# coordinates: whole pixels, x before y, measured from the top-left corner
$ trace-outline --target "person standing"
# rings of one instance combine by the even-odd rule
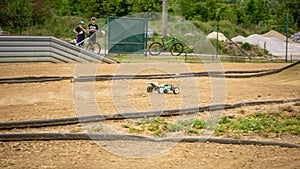
[[[78,45],[78,46],[82,46],[84,44],[83,40],[85,39],[85,33],[87,30],[83,27],[84,23],[83,21],[79,21],[78,26],[79,27],[74,28],[73,31],[77,36],[76,41]]]
[[[91,18],[91,23],[88,24],[87,30],[89,33],[90,40],[92,43],[96,43],[96,33],[98,29],[98,25],[96,23],[96,18],[94,17]]]

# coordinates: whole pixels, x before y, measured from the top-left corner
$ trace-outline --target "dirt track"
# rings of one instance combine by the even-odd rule
[[[104,150],[91,141],[53,141],[49,142],[25,142],[1,143],[1,148],[0,162],[2,167],[7,168],[121,168],[129,169],[134,168],[212,168],[247,168],[251,169],[260,168],[284,168],[295,169],[299,167],[299,150],[286,148],[273,147],[228,145],[195,143],[181,143],[166,153],[150,158],[140,158],[136,159],[120,157],[110,153]]]
[[[6,168],[120,168],[295,168],[299,166],[300,150],[275,147],[226,145],[200,143],[181,143],[166,153],[150,158],[132,159],[114,155],[97,146],[91,141],[53,141],[45,142],[17,142],[1,143],[0,165]],[[64,81],[39,83],[15,84],[1,84],[0,91],[0,121],[13,121],[54,118],[71,117],[78,115],[90,114],[92,112],[79,112],[74,109],[74,98],[80,98],[81,95],[74,95],[74,84],[69,80]],[[284,99],[300,98],[300,65],[280,73],[264,77],[244,79],[225,79],[225,103],[261,100]],[[190,106],[182,103],[185,98],[189,101],[191,95],[178,95],[168,94],[163,97],[164,104],[153,106],[153,99],[161,99],[157,93],[149,94],[145,92],[145,83],[149,80],[134,80],[129,82],[121,81],[116,84],[108,81],[96,82],[92,91],[95,95],[94,101],[99,107],[101,114],[108,114],[117,113],[116,104],[120,110],[128,110],[118,103],[118,97],[123,98],[123,94],[111,92],[117,91],[116,86],[121,83],[130,84],[127,88],[129,92],[128,99],[137,111],[154,109],[166,109]],[[14,64],[12,65],[0,65],[0,77],[41,76],[73,76],[77,66],[73,64]],[[213,103],[211,89],[213,81],[208,76],[190,79],[194,84],[190,83],[179,87],[187,89],[195,84],[198,88],[197,92],[200,99],[198,105],[208,105]],[[222,65],[225,70],[254,70],[279,68],[287,64],[266,64],[242,63],[238,64],[226,63]],[[117,65],[100,65],[96,74],[113,74],[121,68]],[[150,68],[145,69],[138,74],[165,73],[162,69],[157,69],[152,64]],[[193,72],[207,71],[203,65],[193,64],[186,65]],[[160,83],[172,83],[180,85],[188,79],[182,81],[166,80],[156,80]],[[126,64],[130,67],[149,67],[145,64]],[[74,125],[65,131],[74,131],[80,126]],[[168,63],[175,73],[177,64]],[[80,74],[87,74],[88,70],[84,69]],[[92,65],[80,65],[88,69]],[[84,100],[89,105],[90,101]],[[14,132],[23,132],[18,130]],[[262,107],[254,107],[258,109]]]

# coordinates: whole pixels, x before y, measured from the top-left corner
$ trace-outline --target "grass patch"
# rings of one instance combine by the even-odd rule
[[[82,129],[80,128],[74,127],[76,128],[72,128],[71,131],[71,133],[78,133],[82,131]]]
[[[165,132],[162,130],[156,130],[154,133],[154,135],[158,137],[162,137],[165,136]]]
[[[198,130],[194,128],[191,128],[187,130],[187,134],[191,135],[196,134],[194,135],[199,135],[200,134],[199,130]]]
[[[241,114],[245,114],[246,112],[246,110],[242,109],[240,109],[239,113]]]
[[[275,113],[270,114],[270,113],[257,112],[249,116],[244,118],[240,117],[234,119],[230,119],[227,117],[222,117],[217,128],[215,130],[215,134],[218,135],[223,135],[223,134],[232,132],[243,133],[253,132],[258,134],[262,134],[266,136],[269,135],[266,133],[276,133],[280,135],[280,134],[287,133],[300,136],[300,115],[298,115],[291,117],[285,114]],[[287,109],[290,110],[290,108]]]
[[[239,62],[243,63],[247,62],[256,63],[285,63],[285,61],[280,59],[270,60],[266,58],[260,57],[252,57],[251,60],[246,56],[242,54],[238,54],[237,56],[231,55],[227,56],[223,54],[220,54],[217,59],[215,54],[204,56],[197,56],[191,55],[185,56],[185,52],[179,56],[167,56],[163,55],[155,56],[139,54],[133,53],[135,54],[106,54],[106,57],[112,59],[121,63],[153,63],[162,62],[167,63],[165,62],[180,63],[199,63],[199,64],[216,62],[229,63],[234,63]]]
[[[146,124],[151,122],[151,119],[149,118],[142,118],[144,119],[140,120],[137,122],[135,123],[138,125]]]
[[[127,124],[124,124],[123,127],[125,128],[129,128],[131,127]]]
[[[138,133],[139,131],[139,129],[133,127],[129,127],[129,132],[132,133]]]
[[[294,110],[292,106],[283,106],[285,107],[281,107],[280,110],[288,112],[293,112]]]
[[[157,56],[152,56],[148,54],[147,56],[146,56],[142,54],[116,54],[118,55],[107,54],[106,57],[122,63],[145,63],[162,62],[171,62],[184,63],[185,61],[184,55],[182,53],[182,56],[161,56],[163,55]],[[198,64],[199,62],[199,58],[197,62]]]
[[[150,132],[154,132],[160,129],[160,125],[158,124],[150,124],[148,128],[148,129]]]
[[[296,102],[295,104],[294,102],[294,106],[300,106],[300,102]]]
[[[98,125],[94,125],[93,127],[92,125],[91,131],[98,132],[102,131],[103,129],[103,127]]]
[[[192,134],[195,135],[195,134],[199,135],[201,133],[201,129],[203,129],[206,125],[205,121],[198,119],[191,118],[193,119],[191,119],[179,120],[173,123],[169,122],[167,122],[165,118],[159,117],[157,118],[144,118],[136,122],[135,123],[135,127],[131,127],[130,125],[126,124],[123,125],[123,128],[129,129],[129,132],[132,133],[143,132],[150,133],[155,136],[158,137],[162,137],[169,133],[176,132],[183,132],[190,135]]]
[[[205,122],[201,120],[197,119],[194,121],[193,127],[192,125],[192,128],[199,129],[203,129],[205,126]]]
[[[164,127],[164,129],[168,132],[177,132],[181,130],[182,126],[178,124],[166,124]]]

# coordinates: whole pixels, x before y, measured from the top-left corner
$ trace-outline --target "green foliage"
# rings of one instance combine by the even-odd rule
[[[263,134],[267,135],[269,132],[278,134],[287,133],[295,135],[300,135],[300,130],[299,126],[300,122],[300,115],[290,117],[286,115],[278,113],[274,113],[272,114],[268,113],[257,112],[245,118],[239,117],[237,119],[229,120],[228,117],[222,117],[217,128],[215,129],[215,133],[218,135],[229,132],[235,132],[246,133],[251,132]]]
[[[135,123],[138,125],[150,123],[152,120],[149,118],[144,118],[142,119]]]
[[[187,134],[196,134],[196,135],[200,134],[199,130],[192,128],[191,128],[187,130]]]
[[[93,127],[92,125],[91,131],[94,132],[98,132],[102,130],[103,128],[103,127],[98,125],[94,125]]]
[[[226,116],[222,117],[221,116],[221,121],[220,119],[219,124],[226,124],[231,122],[231,120]]]
[[[159,137],[163,137],[165,134],[165,132],[161,130],[156,130],[154,133],[155,136]]]
[[[131,127],[127,124],[124,124],[123,127],[125,128],[129,128]]]
[[[239,112],[239,113],[244,114],[246,111],[247,110],[241,109]]]
[[[167,131],[170,132],[176,132],[181,130],[181,125],[177,124],[167,124],[164,126]]]
[[[247,43],[243,43],[241,46],[241,48],[246,50],[247,51],[251,50],[251,45],[250,44],[246,42]]]
[[[72,21],[65,20],[64,18],[75,18],[81,20],[89,21],[90,17],[94,16],[98,18],[105,18],[108,16],[124,16],[137,13],[146,12],[162,12],[162,0],[92,0],[88,1],[68,0],[2,0],[0,3],[0,13],[1,27],[7,31],[9,31],[13,34],[18,34],[21,22],[23,29],[29,35],[51,35],[59,37],[72,36],[71,32],[64,29],[71,29],[77,25]],[[280,32],[284,32],[285,26],[286,13],[290,13],[290,25],[291,33],[299,31],[300,25],[300,2],[293,0],[202,0],[168,0],[168,10],[170,14],[183,16],[186,19],[192,21],[202,32],[207,32],[215,25],[215,21],[219,18],[221,22],[220,25],[225,32],[231,37],[238,35],[246,35],[247,32],[252,33],[264,33],[270,29],[274,29]],[[223,20],[227,24],[222,25]],[[59,24],[66,25],[66,26],[59,26]],[[208,22],[208,24],[203,24],[203,22]]]
[[[166,122],[165,118],[159,117],[157,118],[144,118],[140,120],[135,123],[135,127],[133,127],[128,124],[123,124],[123,128],[129,129],[130,134],[131,133],[135,133],[143,131],[145,132],[149,132],[155,136],[160,137],[162,137],[171,132],[181,132],[181,131],[187,134],[200,134],[201,129],[203,129],[206,125],[205,121],[198,119],[193,119],[178,120],[178,121],[174,123],[170,123]]]
[[[281,109],[282,111],[293,112],[294,110],[292,106],[283,106],[285,107],[281,107]]]
[[[150,124],[148,128],[148,130],[153,132],[154,131],[159,130],[160,126],[159,124]]]
[[[165,123],[165,119],[163,118],[155,118],[151,121],[154,123],[158,123],[162,124]]]
[[[132,13],[151,12],[161,12],[162,10],[162,1],[160,0],[128,0],[128,4],[132,5],[131,6]]]
[[[9,26],[11,32],[15,32],[19,31],[17,29],[20,25],[20,16],[22,16],[22,26],[29,26],[33,24],[33,5],[31,2],[31,0],[22,0],[24,1],[19,0],[17,1],[5,0],[1,2],[0,1],[1,6],[0,7],[0,13],[1,27],[4,27]],[[22,13],[22,15],[19,14]]]
[[[194,119],[188,119],[186,120],[178,120],[180,121],[176,122],[184,127],[191,127],[193,125],[194,121]]]
[[[291,16],[290,15],[291,20],[293,20],[291,24],[295,24],[299,29],[300,25],[300,14],[299,16],[300,10],[300,4],[298,0],[278,0],[279,7],[276,9],[278,10],[277,12],[282,14],[282,15],[288,12],[289,12]]]
[[[198,119],[197,118],[194,122],[193,126],[192,127],[192,128],[199,129],[203,129],[205,126],[205,122]]]
[[[132,127],[130,127],[129,130],[130,133],[135,133],[139,132],[139,129]]]

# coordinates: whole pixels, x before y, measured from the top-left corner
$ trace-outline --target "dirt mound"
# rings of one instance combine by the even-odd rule
[[[282,39],[286,38],[281,34],[275,31],[272,30],[267,33],[263,35],[255,34],[251,35],[247,37],[239,36],[232,38],[233,41],[238,42],[248,43],[254,45],[258,45],[260,48],[265,49],[272,55],[281,57],[285,56],[286,48],[286,42]],[[294,56],[299,57],[300,55],[300,45],[295,43],[289,43],[288,48],[288,53],[293,55]]]
[[[286,36],[285,36],[278,32],[274,30],[272,30],[262,35],[265,37],[276,38],[282,40],[282,41],[286,41]]]
[[[218,39],[222,41],[227,41],[228,40],[224,34],[219,32],[218,35]],[[213,32],[209,34],[208,33],[207,38],[212,39],[217,39],[217,32]]]
[[[242,42],[246,39],[244,36],[239,35],[233,38],[232,39],[233,41]]]

